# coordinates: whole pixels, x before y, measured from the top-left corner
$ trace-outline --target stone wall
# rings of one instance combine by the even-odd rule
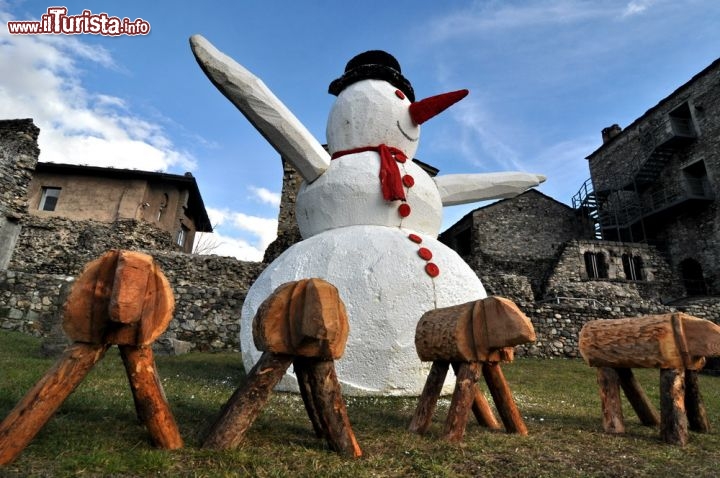
[[[20,217],[25,214],[27,207],[27,191],[39,154],[39,149],[37,145],[37,139],[39,135],[39,129],[34,124],[32,119],[22,119],[18,120],[0,120],[0,211],[3,215]]]
[[[13,249],[21,228],[19,222],[27,210],[27,191],[39,154],[37,143],[39,130],[30,118],[19,120],[0,120],[0,270],[6,268],[12,254]]]
[[[458,252],[478,274],[489,293],[507,296],[514,299],[522,299],[527,291],[522,288],[515,292],[508,288],[508,275],[520,277],[529,285],[535,297],[543,297],[543,283],[567,241],[591,237],[591,232],[585,228],[573,209],[533,189],[515,197],[500,201],[473,211],[459,222],[441,234],[440,240]]]
[[[228,257],[191,255],[164,251],[155,251],[151,253],[172,285],[176,305],[173,320],[159,341],[167,346],[172,352],[189,350],[239,350],[240,310],[248,288],[263,268],[261,263],[244,262]],[[60,334],[59,325],[62,319],[62,308],[76,274],[55,274],[7,270],[0,272],[0,330],[16,330],[43,337]]]
[[[283,181],[278,220],[277,238],[269,245],[264,254],[263,262],[269,264],[290,246],[301,240],[300,232],[295,217],[295,207],[297,195],[300,187],[303,181],[302,176],[291,166],[287,160],[282,159],[283,171]]]
[[[75,221],[63,218],[43,218],[27,215],[21,221],[22,229],[8,268],[16,271],[52,274],[77,275],[82,269],[85,263],[98,257],[107,250],[117,248],[133,250],[162,251],[178,251],[178,247],[172,240],[170,233],[158,229],[143,221],[123,220],[112,223],[93,221]]]
[[[673,279],[672,273],[663,255],[652,245],[632,243],[620,243],[596,240],[568,241],[546,282],[545,298],[557,297],[590,298],[600,301],[646,303],[644,302],[663,303],[682,295],[681,288]],[[605,264],[606,274],[604,278],[589,277],[585,261],[585,253],[591,253],[602,257]],[[628,280],[623,265],[623,255],[640,258],[642,265],[637,272],[639,280]]]

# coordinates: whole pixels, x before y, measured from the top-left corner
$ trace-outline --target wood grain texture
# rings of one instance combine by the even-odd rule
[[[589,365],[595,367],[640,368],[683,368],[700,369],[704,364],[704,355],[715,347],[715,343],[720,334],[720,327],[716,332],[714,324],[681,313],[648,316],[633,318],[589,321],[581,330],[579,338],[579,351]],[[677,337],[678,327],[673,325],[673,315],[682,321],[682,328],[685,332],[685,338]],[[686,344],[688,353],[684,353],[677,343]]]
[[[282,354],[310,357],[320,357],[328,359],[338,359],[342,357],[349,332],[349,324],[345,307],[336,288],[329,283],[320,279],[312,278],[284,284],[276,289],[260,306],[253,320],[253,339],[258,350]]]
[[[534,328],[529,320],[512,301],[499,297],[489,297],[481,300],[444,308],[433,309],[422,316],[416,327],[415,342],[417,353],[422,361],[444,360],[454,362],[489,361],[494,351],[530,342],[535,340]]]

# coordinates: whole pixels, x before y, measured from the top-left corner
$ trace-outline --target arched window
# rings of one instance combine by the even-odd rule
[[[591,279],[599,279],[608,278],[608,269],[606,260],[604,254],[587,251],[584,255],[585,266],[588,278]]]
[[[643,267],[643,259],[639,256],[626,253],[622,255],[622,261],[624,273],[627,280],[634,280],[632,281],[642,280],[643,275],[642,271]]]
[[[685,288],[688,296],[699,295],[706,295],[707,291],[703,274],[702,267],[698,261],[689,258],[684,260],[680,264],[680,271]]]

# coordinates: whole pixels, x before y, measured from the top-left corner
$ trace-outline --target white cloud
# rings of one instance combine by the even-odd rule
[[[626,17],[644,13],[656,0],[634,0],[629,2],[621,16]]]
[[[240,260],[256,262],[262,261],[264,254],[264,250],[252,245],[245,240],[227,236],[217,232],[212,233],[198,233],[195,238],[195,247],[199,247],[198,253],[206,255],[214,255],[234,257]]]
[[[468,162],[485,170],[503,171],[508,170],[526,170],[519,157],[518,153],[513,147],[502,140],[497,121],[493,119],[491,113],[487,112],[478,101],[467,99],[463,103],[456,105],[452,115],[459,124],[460,128],[460,134],[448,139],[449,147],[458,148],[460,153]]]
[[[119,70],[108,51],[103,48],[85,43],[78,37],[43,35],[10,35],[4,26],[11,18],[9,14],[0,11],[0,65],[6,65],[0,78],[0,119],[31,118],[41,130],[39,141],[42,161],[148,170],[168,170],[172,168],[191,170],[195,168],[193,156],[175,147],[165,132],[162,125],[148,121],[129,111],[129,106],[124,99],[98,92],[88,91],[82,83],[83,64],[90,62],[115,70]]]
[[[554,0],[542,2],[530,2],[518,5],[501,2],[475,2],[468,8],[456,11],[444,17],[437,19],[433,24],[428,36],[435,41],[441,41],[494,30],[522,29],[540,25],[548,25],[566,23],[573,23],[601,17],[608,17],[612,15],[607,7],[595,2],[568,0]]]
[[[207,211],[211,222],[216,232],[212,234],[213,239],[208,241],[217,243],[219,247],[207,252],[211,254],[228,255],[242,260],[257,261],[262,260],[265,249],[277,236],[278,219],[253,216],[240,212],[208,207]],[[241,239],[236,237],[230,237],[230,233],[235,236],[242,232],[250,234],[251,240]],[[222,234],[216,231],[223,231]]]
[[[273,206],[279,207],[281,199],[281,194],[273,192],[265,188],[252,186],[249,186],[249,188],[255,197],[263,203],[269,204]]]

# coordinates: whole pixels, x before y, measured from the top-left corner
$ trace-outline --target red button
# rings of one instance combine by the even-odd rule
[[[402,203],[398,208],[398,212],[401,217],[405,217],[409,216],[411,212],[411,208],[410,207],[407,203]]]
[[[406,157],[403,155],[393,155],[394,159],[399,163],[401,163],[401,164],[406,162]]]
[[[432,259],[433,255],[431,251],[428,249],[423,247],[418,250],[418,254],[423,260],[428,261]]]
[[[410,175],[405,175],[402,177],[402,181],[405,186],[409,188],[411,188],[415,183],[414,178]]]
[[[405,99],[405,94],[400,90],[396,90],[395,93],[397,97],[401,99]]]
[[[409,234],[408,238],[413,242],[417,243],[418,244],[422,243],[422,238],[419,236],[415,234]]]
[[[430,277],[434,277],[433,278],[438,276],[440,272],[438,266],[431,262],[426,264],[425,269],[426,272]]]

